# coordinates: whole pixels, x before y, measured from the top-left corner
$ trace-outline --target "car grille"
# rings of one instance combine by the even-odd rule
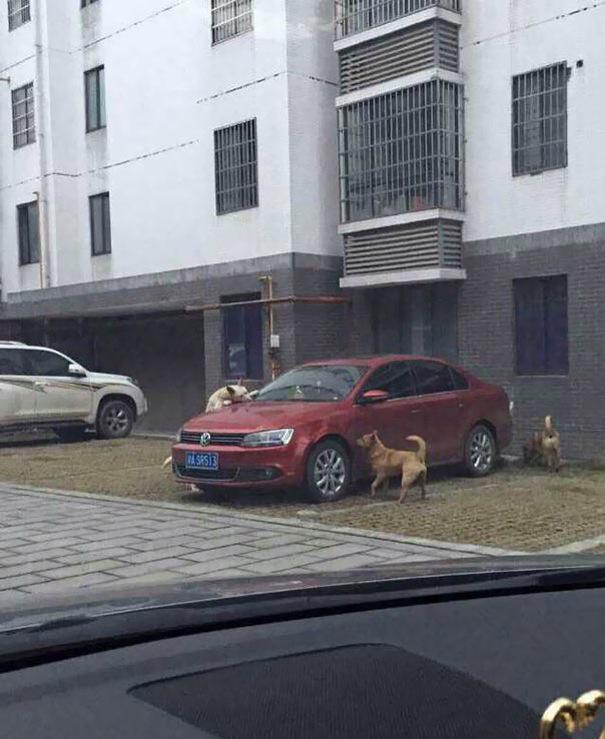
[[[175,470],[178,476],[187,478],[188,479],[197,479],[203,481],[210,481],[225,482],[234,481],[238,474],[239,469],[229,469],[214,471],[207,470],[189,469],[184,465],[175,464]]]
[[[217,432],[217,433],[210,433],[210,442],[204,446],[241,446],[244,438],[246,434],[234,434]],[[182,431],[180,437],[180,442],[190,444],[201,445],[201,437],[203,432],[192,432]]]

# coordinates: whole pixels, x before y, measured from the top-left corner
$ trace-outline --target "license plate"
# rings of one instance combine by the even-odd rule
[[[219,469],[219,456],[217,453],[205,452],[188,452],[186,456],[186,469],[192,469],[218,471]]]

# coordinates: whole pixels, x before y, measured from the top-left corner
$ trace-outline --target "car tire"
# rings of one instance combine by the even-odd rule
[[[493,432],[484,424],[478,424],[473,427],[468,436],[465,446],[465,457],[464,461],[466,470],[469,475],[473,477],[483,477],[490,474],[493,470],[496,464],[498,456],[498,452],[497,443]]]
[[[134,413],[132,407],[125,401],[116,399],[107,401],[103,403],[98,412],[97,425],[97,433],[100,439],[120,439],[128,437],[132,431],[134,424]]]
[[[351,463],[348,453],[342,444],[335,440],[329,439],[315,446],[309,455],[306,466],[306,491],[309,498],[314,502],[318,503],[335,501],[345,496],[349,491],[351,484]]]
[[[90,439],[87,428],[83,427],[69,427],[63,428],[59,427],[53,429],[53,431],[63,443],[73,443],[85,441]]]

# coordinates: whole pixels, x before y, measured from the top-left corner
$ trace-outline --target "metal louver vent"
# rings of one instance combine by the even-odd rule
[[[340,70],[341,92],[346,93],[432,67],[440,67],[448,70],[459,71],[459,30],[457,26],[440,20],[433,20],[348,49],[340,53]]]
[[[462,269],[462,224],[456,221],[435,220],[427,222],[409,224],[345,235],[344,243],[345,251],[345,276],[350,276],[409,269],[446,268]]]

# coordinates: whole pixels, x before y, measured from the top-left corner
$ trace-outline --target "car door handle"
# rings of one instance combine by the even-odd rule
[[[421,409],[412,409],[411,412],[412,415],[415,415],[421,413]]]

